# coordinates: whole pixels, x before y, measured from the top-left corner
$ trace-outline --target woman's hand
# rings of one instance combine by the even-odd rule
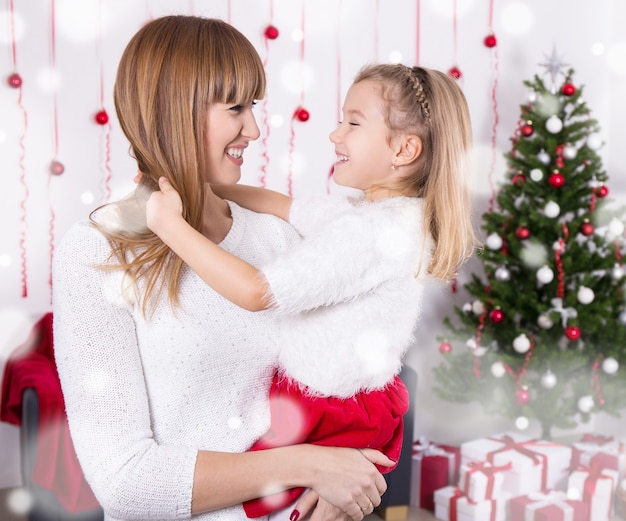
[[[361,521],[365,515],[371,514],[376,506],[380,505],[382,495],[387,489],[386,481],[375,465],[391,466],[395,463],[380,452],[372,449],[354,449],[330,447],[311,446],[314,451],[312,463],[314,471],[314,476],[311,488],[322,498],[342,511],[355,521]]]
[[[350,517],[341,510],[322,499],[318,495],[315,491],[309,489],[303,494],[297,502],[290,516],[291,521],[323,521],[352,521]]]
[[[154,191],[150,196],[146,204],[146,211],[147,225],[150,230],[159,235],[165,225],[177,218],[182,218],[182,214],[183,208],[180,196],[165,177],[159,178],[159,190]]]

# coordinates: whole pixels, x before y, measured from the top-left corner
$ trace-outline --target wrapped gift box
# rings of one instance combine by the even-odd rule
[[[603,468],[617,470],[622,479],[626,470],[626,448],[624,444],[613,437],[589,434],[585,434],[580,441],[572,444],[572,458],[571,467],[575,468],[581,465],[586,466],[599,465]]]
[[[590,505],[582,500],[569,499],[566,493],[559,491],[551,491],[547,493],[534,492],[526,495],[511,498],[508,503],[509,517],[510,521],[589,521]]]
[[[461,466],[459,484],[458,486],[467,497],[472,501],[477,502],[496,498],[500,496],[504,475],[504,471],[511,470],[512,465],[510,463],[504,466],[500,467],[495,466],[487,462],[471,462]]]
[[[422,439],[413,444],[413,449],[411,473],[411,481],[410,504],[430,511],[434,511],[434,491],[457,482],[460,449],[444,445],[438,445]]]
[[[511,463],[513,469],[505,472],[502,490],[513,496],[523,495],[532,492],[560,488],[564,487],[570,465],[572,448],[563,444],[550,442],[531,438],[513,432],[466,442],[461,445],[461,465],[474,461],[487,461],[497,466],[502,466]]]
[[[614,509],[615,493],[618,483],[618,472],[615,470],[596,467],[587,468],[580,468],[574,471],[569,475],[567,487],[567,495],[570,497],[583,500],[590,505],[590,512],[589,521],[607,521],[611,518]]]
[[[496,499],[482,501],[474,503],[464,496],[461,490],[454,486],[448,486],[436,491],[434,495],[435,505],[435,517],[440,520],[447,521],[505,521],[506,517],[506,506],[507,496],[502,496]]]

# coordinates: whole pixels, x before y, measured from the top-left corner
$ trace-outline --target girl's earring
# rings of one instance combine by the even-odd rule
[[[395,163],[396,162],[392,163],[391,169],[394,170],[396,170],[396,166]]]

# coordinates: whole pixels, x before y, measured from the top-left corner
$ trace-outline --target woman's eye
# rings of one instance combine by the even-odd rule
[[[237,112],[240,112],[243,108],[244,107],[240,104],[230,107],[229,111],[230,110]]]

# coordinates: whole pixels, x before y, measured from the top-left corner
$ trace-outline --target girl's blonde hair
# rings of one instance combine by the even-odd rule
[[[467,102],[455,79],[440,71],[418,67],[409,67],[399,64],[366,65],[357,75],[353,83],[368,81],[378,85],[384,102],[383,115],[390,132],[389,141],[400,135],[415,134],[421,139],[423,150],[408,174],[399,178],[397,187],[405,194],[423,198],[425,203],[425,221],[434,243],[433,254],[428,270],[432,276],[446,280],[453,278],[462,262],[472,255],[477,241],[471,218],[471,201],[469,185],[471,170],[472,129]]]
[[[246,103],[264,96],[266,80],[263,64],[253,45],[241,32],[221,20],[190,16],[166,16],[147,23],[132,38],[124,51],[119,64],[114,89],[114,97],[116,112],[121,127],[130,144],[130,151],[143,178],[135,194],[140,203],[133,205],[126,200],[111,203],[94,211],[91,216],[92,222],[112,242],[113,269],[123,269],[132,281],[145,280],[142,308],[145,313],[147,303],[158,297],[166,283],[170,302],[177,304],[180,275],[183,262],[154,234],[145,227],[145,214],[141,210],[142,226],[134,226],[137,210],[161,176],[165,176],[182,197],[184,217],[197,231],[201,229],[205,197],[204,185],[208,180],[206,148],[207,115],[210,103]],[[116,215],[116,226],[111,226],[98,215]]]

